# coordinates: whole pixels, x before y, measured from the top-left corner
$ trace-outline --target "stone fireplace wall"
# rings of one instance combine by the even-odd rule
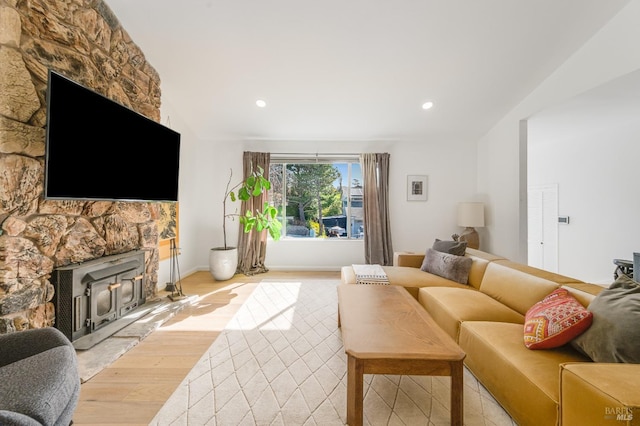
[[[155,295],[158,271],[158,234],[156,222],[159,213],[156,203],[89,202],[83,201],[44,201],[43,196],[45,141],[47,72],[50,68],[156,121],[160,120],[160,78],[102,0],[0,0],[0,233],[0,334],[54,325],[55,314],[52,302],[53,288],[49,280],[52,270],[57,267],[136,249],[145,250],[146,276],[145,290],[148,297]],[[90,128],[86,139],[90,146]],[[147,177],[152,183],[153,174]]]

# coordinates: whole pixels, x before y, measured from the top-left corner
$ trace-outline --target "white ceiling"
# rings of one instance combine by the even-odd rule
[[[556,105],[550,107],[530,117],[529,122],[536,127],[536,139],[528,139],[528,144],[546,144],[551,146],[560,143],[568,138],[579,140],[593,139],[593,135],[606,133],[613,129],[623,128],[627,123],[637,123],[640,116],[640,69],[624,75]]]
[[[201,139],[237,138],[257,138],[285,140],[415,140],[478,139],[629,2],[624,0],[283,0],[105,0],[161,78],[163,98]],[[435,101],[435,107],[427,111],[420,109],[425,100]],[[259,97],[269,104],[262,110],[254,105]]]

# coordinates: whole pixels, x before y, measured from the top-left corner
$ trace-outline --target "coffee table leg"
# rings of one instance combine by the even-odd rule
[[[463,362],[450,362],[451,378],[451,425],[462,426],[463,424],[463,366]]]
[[[347,424],[350,426],[361,426],[363,423],[363,382],[364,362],[348,354],[347,401]]]

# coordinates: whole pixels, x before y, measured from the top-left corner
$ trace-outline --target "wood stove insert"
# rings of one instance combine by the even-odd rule
[[[144,281],[145,277],[144,251],[137,250],[122,254],[104,257],[90,261],[58,268],[53,271],[51,280],[55,290],[54,300],[56,317],[55,326],[67,336],[77,349],[87,349],[118,331],[136,319],[128,317],[146,302]]]

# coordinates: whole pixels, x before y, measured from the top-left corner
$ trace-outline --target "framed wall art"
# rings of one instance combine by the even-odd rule
[[[427,187],[428,177],[425,175],[407,175],[407,201],[427,201]]]

